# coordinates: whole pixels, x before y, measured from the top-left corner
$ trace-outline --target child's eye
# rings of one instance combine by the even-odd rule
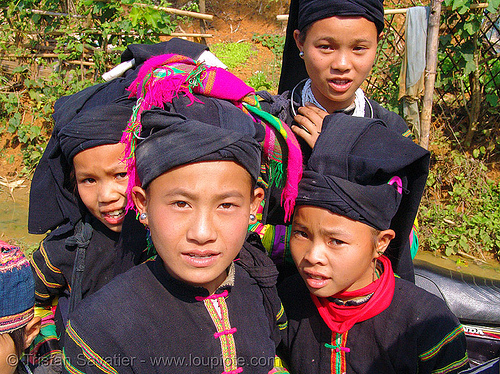
[[[232,203],[223,203],[221,204],[220,205],[221,208],[226,210],[229,209],[235,205]]]
[[[305,231],[298,230],[294,230],[293,229],[292,234],[295,238],[300,238],[307,239],[308,237],[307,233],[303,232]]]
[[[356,52],[362,52],[368,49],[367,47],[363,46],[357,46],[352,49]]]
[[[329,245],[333,245],[336,246],[344,244],[344,243],[346,243],[341,240],[333,238],[330,238],[328,242]]]
[[[91,184],[96,182],[95,179],[91,178],[86,178],[80,181],[82,182],[79,183],[86,184]]]
[[[127,178],[127,172],[120,172],[122,173],[118,173],[114,176],[118,179],[123,179]]]
[[[185,208],[189,206],[187,202],[183,201],[177,201],[173,203],[173,205],[179,208]]]

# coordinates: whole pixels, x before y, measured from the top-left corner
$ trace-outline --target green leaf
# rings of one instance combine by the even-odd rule
[[[473,60],[469,61],[467,61],[464,70],[464,74],[466,74],[467,75],[476,70],[476,66]]]
[[[485,97],[486,101],[493,107],[496,107],[498,102],[498,96],[496,95],[490,94],[486,94]]]
[[[497,12],[500,7],[500,0],[490,0],[487,2],[488,4],[487,10],[492,13],[493,13]]]
[[[141,13],[139,9],[140,8],[134,7],[130,10],[129,14],[129,18],[133,27],[136,27],[139,23],[139,21],[141,17]]]

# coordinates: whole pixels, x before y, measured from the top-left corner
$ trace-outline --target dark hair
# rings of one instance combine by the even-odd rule
[[[301,30],[299,30],[300,32],[298,39],[299,39],[299,42],[303,44],[305,42],[307,35],[308,32],[314,22],[307,25]]]
[[[25,331],[26,325],[8,333],[9,335],[12,339],[14,343],[15,351],[19,359],[20,355],[21,356],[25,349]]]

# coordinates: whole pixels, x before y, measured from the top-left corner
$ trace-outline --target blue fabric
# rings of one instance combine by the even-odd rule
[[[407,60],[406,87],[409,88],[418,83],[425,69],[426,63],[426,51],[427,29],[429,11],[429,7],[421,7],[423,6],[409,8],[406,17],[406,29],[405,33]]]
[[[31,268],[27,260],[22,253],[19,247],[12,246],[2,242],[0,245],[0,317],[14,316],[27,310],[33,307],[35,302],[34,293],[34,280]]]

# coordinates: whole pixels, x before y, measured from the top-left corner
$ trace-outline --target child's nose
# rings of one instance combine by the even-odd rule
[[[327,262],[324,249],[322,245],[313,243],[309,249],[306,252],[304,256],[305,260],[312,264],[326,265]]]
[[[331,65],[332,69],[335,70],[345,71],[350,69],[351,65],[349,55],[347,51],[340,50],[336,52],[336,57],[333,61]]]
[[[120,198],[120,194],[118,188],[112,183],[106,182],[104,182],[100,184],[99,193],[99,202],[102,203],[109,203],[115,201]]]
[[[212,215],[207,212],[196,212],[193,220],[188,230],[187,234],[188,240],[193,241],[199,244],[203,244],[215,241],[217,237],[217,232]]]

